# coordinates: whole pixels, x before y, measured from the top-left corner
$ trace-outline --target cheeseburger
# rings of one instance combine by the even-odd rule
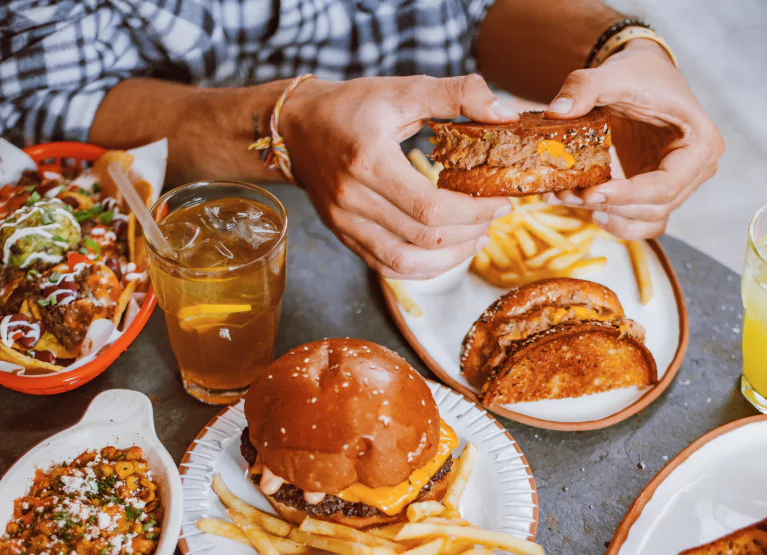
[[[451,453],[458,444],[457,435],[440,418],[436,404],[425,381],[404,359],[385,347],[358,339],[326,339],[295,348],[277,360],[253,382],[246,397],[245,412],[248,424],[242,435],[241,452],[248,464],[250,478],[285,519],[298,523],[308,516],[360,528],[405,520],[406,508],[415,501],[441,500],[447,488],[452,462]]]

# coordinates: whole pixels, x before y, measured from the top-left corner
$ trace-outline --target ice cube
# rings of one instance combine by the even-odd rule
[[[281,232],[271,220],[261,220],[243,219],[238,221],[233,230],[234,234],[242,241],[252,248],[256,248],[263,244],[272,240]]]
[[[189,248],[194,245],[199,236],[201,231],[198,225],[193,222],[169,222],[161,225],[161,231],[168,241],[174,250],[183,250]]]

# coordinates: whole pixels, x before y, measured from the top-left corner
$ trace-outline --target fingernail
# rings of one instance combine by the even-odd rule
[[[567,204],[571,204],[578,205],[583,204],[583,199],[571,193],[565,197],[564,202]]]
[[[600,193],[593,193],[588,196],[587,201],[594,204],[598,203],[602,203],[606,202],[606,196]]]
[[[518,114],[517,112],[507,105],[503,103],[498,99],[495,99],[490,106],[490,110],[494,112],[498,116],[505,119],[515,118]]]
[[[607,223],[609,219],[609,215],[605,212],[601,212],[597,211],[592,214],[592,219],[595,223],[603,225]]]
[[[560,205],[563,203],[562,202],[555,194],[551,193],[546,193],[543,197],[544,202],[551,205]]]
[[[554,100],[548,107],[548,111],[556,113],[566,114],[572,109],[573,105],[573,100],[567,97],[559,97]]]
[[[495,213],[494,214],[493,219],[497,219],[507,215],[512,211],[512,206],[510,205],[506,205],[508,206],[503,206],[497,209]]]
[[[489,242],[489,235],[484,235],[478,239],[476,245],[475,250],[475,254],[480,252]]]

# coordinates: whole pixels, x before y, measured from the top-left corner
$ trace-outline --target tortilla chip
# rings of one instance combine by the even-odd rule
[[[139,196],[144,202],[144,203],[149,210],[152,205],[152,198],[153,188],[151,184],[143,179],[133,183],[134,186]]]
[[[129,282],[121,294],[116,307],[112,320],[113,324],[118,328],[124,312],[128,305],[130,300],[138,285],[140,280],[137,279]]]
[[[44,370],[52,372],[58,372],[65,369],[63,368],[65,367],[38,360],[23,354],[11,348],[6,347],[4,343],[0,342],[0,360],[21,366],[26,370]]]
[[[76,359],[81,348],[68,349],[62,345],[56,336],[49,332],[46,332],[39,340],[34,347],[34,350],[43,351],[48,351],[52,353],[59,359]]]
[[[35,302],[30,302],[30,299],[25,299],[22,303],[19,310],[20,313],[26,316],[32,321],[37,321],[41,320],[42,316],[39,305]]]
[[[93,197],[76,192],[68,191],[64,191],[57,196],[58,199],[72,198],[76,200],[78,204],[78,210],[86,210],[92,207],[94,203]]]
[[[95,163],[91,171],[100,181],[103,195],[115,198],[122,204],[122,196],[108,171],[109,165],[114,162],[119,162],[126,174],[130,171],[134,158],[133,155],[121,150],[111,150],[104,153]]]
[[[0,289],[0,299],[3,305],[5,305],[10,297],[25,277],[24,273],[19,273],[7,283]]]

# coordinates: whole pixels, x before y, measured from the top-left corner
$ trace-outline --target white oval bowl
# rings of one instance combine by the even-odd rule
[[[135,445],[141,448],[151,470],[159,482],[164,513],[161,537],[154,555],[172,555],[176,547],[181,526],[183,506],[183,492],[178,470],[173,460],[156,435],[151,402],[147,396],[135,391],[116,389],[103,392],[94,398],[81,420],[75,425],[43,441],[28,452],[12,466],[0,481],[0,530],[5,530],[5,525],[12,517],[14,500],[27,494],[32,485],[36,469],[48,472],[55,464],[68,463],[86,450],[97,450],[109,446],[127,448]]]

